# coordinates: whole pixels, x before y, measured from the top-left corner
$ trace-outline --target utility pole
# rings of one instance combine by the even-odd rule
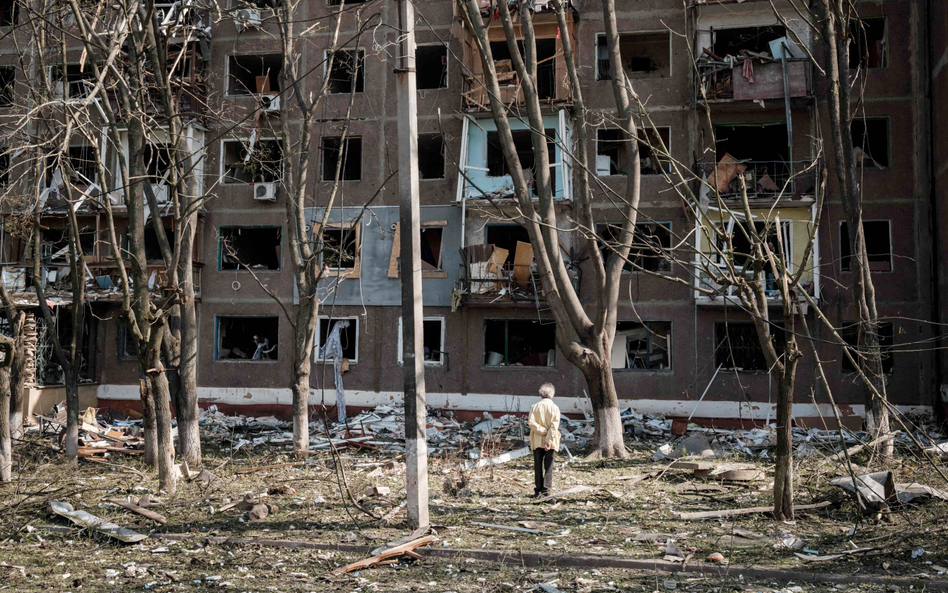
[[[400,213],[400,243],[402,310],[402,326],[407,484],[407,510],[409,527],[413,530],[429,525],[426,428],[426,412],[423,346],[423,311],[420,245],[420,220],[417,133],[417,105],[415,59],[414,9],[411,0],[397,0],[399,41],[395,67],[398,102],[398,146]]]

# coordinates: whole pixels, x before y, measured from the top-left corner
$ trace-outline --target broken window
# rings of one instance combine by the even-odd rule
[[[340,181],[359,181],[361,177],[362,141],[361,137],[346,137],[345,142],[345,148],[341,151],[343,159],[340,174]],[[322,163],[323,167],[323,181],[334,181],[336,177],[342,139],[338,137],[325,137],[323,141]]]
[[[283,157],[282,140],[274,139],[262,139],[255,142],[252,150],[248,152],[248,142],[241,140],[226,140],[223,144],[224,183],[230,184],[241,183],[279,182],[282,178],[282,169]]]
[[[67,154],[70,170],[69,179],[73,186],[82,187],[86,187],[92,184],[96,178],[97,173],[96,168],[96,152],[93,146],[69,146]]]
[[[368,0],[345,0],[345,6],[364,3]],[[329,0],[329,6],[338,6],[343,4],[343,0]]]
[[[434,271],[441,270],[443,228],[429,228],[421,228],[421,253],[422,271]]]
[[[0,3],[0,26],[8,27],[17,24],[18,16],[18,4],[17,0],[2,0]]]
[[[716,163],[722,160],[739,162],[745,168],[743,173],[748,193],[763,192],[775,192],[784,187],[791,177],[787,131],[785,122],[780,123],[743,125],[715,125],[714,130],[716,145]],[[718,186],[722,194],[736,194],[739,190],[738,174],[727,179],[723,173]],[[714,178],[713,172],[709,177]]]
[[[439,365],[443,364],[444,333],[444,319],[440,317],[425,317],[423,320],[423,342],[424,362],[428,365]],[[403,338],[402,317],[399,318],[398,359],[398,363],[403,365]]]
[[[63,68],[58,66],[51,69],[51,78],[54,94],[58,98],[79,99],[87,97],[96,82],[96,77],[90,65],[84,67],[78,64],[68,64],[63,75]]]
[[[137,360],[138,356],[138,351],[137,340],[132,332],[130,332],[125,324],[120,322],[116,324],[117,336],[117,348],[116,350],[118,359],[125,362]]]
[[[348,360],[352,363],[358,363],[358,335],[359,319],[355,317],[338,318],[320,317],[317,333],[317,340],[314,350],[315,361],[325,361],[325,346],[328,338],[336,325],[341,322],[348,322],[339,327],[339,341],[342,348],[343,358]]]
[[[416,85],[418,90],[426,90],[447,88],[448,84],[447,77],[448,73],[447,46],[440,44],[435,45],[421,45],[416,47]]]
[[[511,133],[520,164],[530,188],[536,194],[536,181],[535,162],[532,137],[532,132],[528,130],[516,130]],[[491,130],[487,135],[487,156],[488,176],[500,177],[511,175],[507,164],[500,141],[499,133]],[[552,193],[556,194],[556,170],[553,166],[556,156],[554,139],[557,133],[552,129],[546,129],[545,133],[547,140],[547,149],[551,165],[550,174]]]
[[[883,68],[887,67],[886,34],[886,21],[884,17],[851,20],[849,38],[849,69],[854,70],[858,68]]]
[[[440,179],[444,178],[445,159],[444,144],[444,139],[442,135],[438,134],[422,134],[418,136],[418,157],[419,175],[421,179]]]
[[[280,91],[279,76],[282,70],[282,56],[278,54],[270,55],[255,55],[229,56],[229,76],[228,95],[246,95],[262,93],[276,93]]]
[[[715,366],[723,365],[724,369],[748,372],[767,371],[769,370],[758,336],[755,325],[751,323],[717,322],[715,326],[715,341],[716,345]],[[782,355],[785,345],[782,329],[771,325],[771,339],[778,357]]]
[[[364,91],[365,68],[365,51],[361,50],[337,50],[334,55],[329,73],[328,92],[333,94],[353,92],[353,85],[355,86],[354,92],[360,93]],[[358,54],[358,60],[355,59]]]
[[[58,221],[50,226],[42,226],[42,253],[44,262],[57,263],[66,263],[69,259],[69,248],[70,242],[69,227],[67,223]],[[93,256],[96,252],[96,224],[94,220],[88,221],[79,218],[79,237],[82,255]],[[44,225],[49,223],[44,221]]]
[[[556,38],[536,38],[537,62],[536,88],[539,100],[548,100],[556,98],[556,74],[555,70]],[[489,43],[497,74],[498,82],[501,86],[518,86],[519,82],[506,41],[496,41]],[[526,50],[523,41],[519,39],[518,44],[522,60]]]
[[[628,137],[622,129],[598,129],[597,134],[597,151],[596,172],[598,176],[617,175],[627,175],[628,155]],[[663,171],[670,173],[671,165],[667,158],[660,156],[670,149],[670,127],[661,127],[656,129],[638,130],[639,158],[642,175],[658,175]]]
[[[671,322],[644,322],[621,321],[616,324],[615,339],[612,352],[612,368],[616,369],[639,370],[667,370],[671,368],[670,359],[670,344]]]
[[[878,328],[878,339],[880,347],[881,362],[883,374],[892,374],[894,370],[894,359],[893,355],[894,345],[894,331],[892,322],[880,322]],[[861,353],[858,348],[858,333],[859,327],[857,322],[845,323],[840,334],[847,344],[853,347],[851,355],[859,365],[862,361],[862,357],[867,356],[870,352]],[[856,373],[856,368],[847,356],[841,351],[842,373]]]
[[[359,254],[360,248],[359,225],[353,225],[337,226],[333,225],[323,230],[322,267],[337,271],[355,271],[358,267]]]
[[[711,51],[717,56],[724,57],[730,55],[737,56],[743,51],[758,53],[766,52],[771,55],[770,42],[786,36],[785,28],[781,26],[759,26],[755,27],[749,27],[722,29],[713,30],[714,39]]]
[[[555,366],[555,323],[532,320],[488,320],[484,324],[485,366]]]
[[[857,118],[852,121],[851,129],[854,157],[859,164],[866,168],[874,168],[882,169],[889,166],[889,119],[884,118]]]
[[[163,257],[160,246],[157,234],[152,223],[149,221],[146,225],[144,232],[144,242],[146,258],[147,261],[163,261]],[[164,230],[169,244],[173,249],[175,237],[172,227],[165,225]]]
[[[255,270],[279,270],[281,266],[282,227],[251,227],[219,227],[219,270],[237,270],[251,268]]]
[[[669,77],[671,73],[671,41],[670,32],[659,32],[620,34],[619,39],[621,61],[628,75],[632,78],[656,78]],[[597,80],[612,80],[607,38],[603,33],[597,36]]]
[[[0,148],[0,187],[4,187],[7,186],[10,180],[10,155],[7,148]]]
[[[671,262],[669,258],[669,251],[671,247],[671,222],[648,222],[636,224],[636,230],[633,236],[628,259],[622,269],[626,271],[637,271],[641,269],[653,272],[666,272],[671,270]],[[618,240],[621,230],[621,223],[611,224],[606,223],[597,225],[599,235],[604,244],[600,244],[600,250],[605,261],[617,255],[616,251],[621,246]]]
[[[158,184],[170,182],[171,152],[169,145],[162,145],[147,143],[144,148],[144,161],[146,169],[146,176],[150,179],[152,184]]]
[[[217,337],[216,360],[273,361],[278,360],[279,316],[254,317],[234,316],[232,317],[217,317]]]
[[[15,79],[15,67],[11,66],[0,67],[0,106],[8,106],[12,105],[14,101]]]
[[[890,220],[878,220],[876,221],[863,221],[863,225],[868,263],[870,271],[888,272],[892,270],[892,259],[890,225]],[[840,226],[840,252],[841,270],[847,272],[851,270],[853,258],[847,221],[841,221]]]

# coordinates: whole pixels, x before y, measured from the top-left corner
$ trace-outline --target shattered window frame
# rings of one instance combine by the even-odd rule
[[[863,221],[864,235],[868,236],[866,232],[866,225],[874,225],[883,224],[887,225],[888,243],[888,253],[884,254],[875,250],[869,251],[869,240],[866,241],[867,257],[871,273],[891,273],[895,271],[894,264],[895,260],[893,252],[893,225],[891,219],[872,219]],[[838,227],[838,240],[840,269],[841,273],[852,273],[852,264],[853,256],[851,252],[848,229],[848,221],[840,219]],[[882,255],[888,255],[884,259]]]
[[[282,251],[284,235],[283,227],[278,225],[222,225],[217,228],[217,271],[228,272],[249,272],[244,262],[234,261],[235,267],[229,267],[231,263],[227,261],[224,247],[225,237],[225,231],[228,233],[238,232],[245,229],[250,230],[274,230],[278,232],[279,246],[279,252],[277,256],[278,267],[260,269],[254,268],[254,272],[271,273],[279,272],[283,270],[282,261]]]
[[[328,80],[326,90],[328,95],[347,95],[351,93],[360,94],[365,93],[366,81],[366,50],[361,47],[343,47],[335,50],[336,56],[333,61],[331,70],[329,62],[331,51],[324,50],[323,72],[324,76]],[[349,85],[347,89],[334,90],[334,88],[343,85]],[[333,78],[339,74],[345,74],[346,78]],[[339,56],[345,56],[345,64],[340,60]]]
[[[355,342],[354,347],[355,357],[347,359],[350,364],[357,364],[359,360],[360,320],[359,316],[335,316],[319,315],[317,318],[317,326],[315,332],[313,359],[315,363],[324,363],[331,362],[333,359],[326,359],[322,357],[321,352],[324,344],[322,342],[322,325],[324,321],[328,323],[332,321],[350,321],[350,328],[354,321],[354,326]],[[328,324],[326,333],[327,337],[334,327]]]
[[[323,233],[323,247],[318,254],[320,267],[323,271],[323,277],[334,277],[341,276],[349,278],[359,278],[361,273],[362,238],[361,229],[361,223],[345,222],[328,222]],[[326,234],[330,232],[340,232],[340,241],[346,239],[347,234],[351,235],[354,248],[354,254],[351,266],[339,267],[331,267],[326,264]],[[316,222],[313,226],[314,240],[318,238],[321,226]]]
[[[279,357],[281,346],[279,341],[280,333],[278,315],[215,315],[214,332],[215,341],[214,344],[214,361],[226,363],[280,363]],[[221,325],[224,321],[236,320],[242,320],[252,319],[267,320],[275,327],[275,343],[270,343],[271,352],[268,352],[268,358],[254,359],[255,350],[250,353],[250,358],[227,358],[221,357]],[[235,350],[232,347],[230,351]]]
[[[670,372],[674,370],[672,359],[672,337],[673,325],[671,321],[651,321],[621,320],[617,323],[616,338],[620,336],[622,331],[631,331],[635,329],[645,329],[645,339],[631,339],[626,335],[626,363],[634,362],[638,357],[629,357],[629,350],[633,342],[645,342],[645,365],[649,364],[653,354],[660,352],[661,348],[656,342],[663,333],[665,342],[664,355],[667,366],[661,367],[651,367],[647,366],[641,367],[630,366],[618,367],[612,366],[613,371],[624,372]],[[623,324],[639,327],[631,327],[627,329],[618,329]],[[614,343],[613,350],[617,347],[619,343]],[[657,346],[657,350],[652,349]]]
[[[631,273],[646,274],[650,273],[661,274],[672,274],[672,262],[653,249],[649,249],[644,243],[640,247],[637,243],[641,228],[649,228],[648,237],[658,237],[659,249],[671,252],[673,221],[656,221],[637,222],[629,254],[629,260],[623,263],[622,274]],[[604,235],[607,229],[621,227],[621,221],[612,222],[605,221],[596,223],[597,235],[602,242],[607,242],[611,239]],[[599,248],[605,263],[614,252],[601,242]],[[650,269],[644,265],[645,260],[657,261],[655,269]],[[663,227],[667,230],[664,235],[660,236],[653,231],[658,227]],[[662,244],[662,238],[667,238],[667,246]],[[633,264],[640,266],[643,270],[635,268]],[[612,233],[611,238],[616,237]]]
[[[714,321],[714,367],[720,366],[722,370],[750,374],[769,373],[769,368],[753,322]],[[737,366],[734,354],[754,357],[751,363],[756,366]],[[783,333],[783,329],[777,323],[771,323],[771,340],[775,339]],[[774,346],[778,357],[783,354],[785,347],[785,340],[774,340]]]
[[[610,156],[610,172],[606,174],[600,174],[596,166],[596,176],[601,178],[606,177],[626,177],[629,173],[622,169],[623,158],[621,154],[623,147],[627,151],[628,147],[619,146],[619,144],[628,142],[625,132],[620,128],[610,127],[596,129],[595,142],[595,156]],[[671,126],[657,126],[637,130],[637,142],[639,146],[640,160],[647,158],[653,163],[652,158],[657,144],[654,140],[655,133],[664,144],[668,154],[672,154],[671,139]],[[657,170],[652,166],[647,173],[644,169],[641,173],[641,177],[661,177],[666,174],[671,174],[672,168],[672,163],[670,159],[655,155],[654,159],[658,164]],[[601,144],[608,146],[608,143],[616,143],[616,157],[614,162],[610,151],[601,152]],[[619,132],[619,140],[601,139],[601,132]]]
[[[423,87],[418,84],[417,91],[440,90],[446,89],[450,87],[449,72],[449,52],[447,43],[436,42],[432,43],[422,43],[416,45],[416,60],[417,62],[418,50],[442,49],[444,56],[444,61],[443,68],[440,80],[440,86],[433,86]]]
[[[240,54],[228,54],[225,58],[225,79],[226,83],[224,97],[249,97],[257,95],[256,83],[252,89],[240,84],[240,80],[235,72],[234,68],[239,67],[247,71],[256,79],[257,75],[252,73],[251,69],[239,62],[255,58],[259,60],[262,69],[262,73],[266,73],[269,79],[271,94],[280,93],[279,80],[282,69],[282,55],[278,53],[244,53]],[[267,70],[267,60],[277,60],[280,67],[274,70],[272,66]]]
[[[556,370],[558,361],[558,353],[555,336],[556,322],[552,319],[515,318],[484,318],[482,329],[482,357],[481,370],[511,369],[523,369],[535,371],[539,369]],[[511,363],[511,343],[510,323],[538,324],[540,326],[550,326],[552,330],[551,347],[547,351],[547,355],[552,352],[552,362],[548,357],[546,365],[518,364],[527,356],[538,355],[542,352],[532,352],[528,354],[516,353],[519,357]],[[488,350],[488,326],[493,323],[504,323],[504,350],[501,361],[495,366],[487,363],[489,353],[494,352]]]
[[[133,342],[135,337],[131,335],[125,323],[121,322],[116,322],[116,354],[118,362],[130,362],[137,361],[138,357],[135,351]],[[132,348],[130,352],[130,345]]]
[[[656,79],[669,79],[674,77],[674,62],[673,37],[670,30],[648,30],[619,32],[620,57],[623,62],[622,66],[629,78],[645,80]],[[661,71],[667,69],[667,73],[654,75],[638,70],[630,70],[626,62],[632,56],[626,56],[622,51],[623,44],[628,42],[625,38],[640,37],[656,37],[663,34],[667,39],[668,47],[667,64],[665,68],[658,68],[654,71]],[[594,58],[595,81],[607,81],[612,80],[611,64],[609,64],[607,35],[604,31],[595,33],[593,53]],[[600,57],[600,47],[605,47],[607,54],[605,58]]]
[[[229,145],[237,144],[238,160],[242,157],[246,158],[246,151],[250,138],[229,138],[221,140],[220,149],[220,181],[222,185],[235,186],[246,186],[261,183],[282,183],[284,172],[284,160],[283,139],[273,136],[256,138],[253,154],[258,152],[258,148],[265,143],[275,145],[278,152],[278,160],[260,160],[262,170],[252,173],[251,181],[245,181],[229,172],[239,166],[240,163],[228,165],[227,161]],[[270,163],[276,163],[280,171],[275,171],[266,166]]]
[[[850,134],[852,138],[854,149],[858,148],[870,158],[869,167],[864,160],[857,159],[860,172],[875,170],[889,170],[893,168],[892,163],[893,152],[892,148],[891,119],[887,114],[880,116],[861,116],[852,120],[850,127]],[[885,127],[885,146],[884,163],[877,159],[880,155],[873,155],[867,148],[873,141],[870,136],[869,131],[870,124],[874,125],[882,122]],[[858,136],[856,126],[861,126],[864,139]]]
[[[426,358],[423,363],[427,366],[445,366],[445,359],[447,355],[445,350],[446,325],[444,316],[423,316],[423,329],[425,323],[436,322],[440,323],[440,336],[438,350],[438,360],[430,360]],[[404,345],[403,338],[403,317],[399,315],[398,322],[398,338],[397,361],[398,365],[403,365],[403,349]]]

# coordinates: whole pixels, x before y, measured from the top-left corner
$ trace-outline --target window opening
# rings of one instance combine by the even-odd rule
[[[790,163],[786,124],[780,123],[753,125],[718,125],[714,127],[716,144],[716,162],[734,163],[732,170],[725,170],[720,164],[721,174],[719,180],[716,171],[709,175],[709,180],[717,185],[722,194],[738,194],[740,186],[738,176],[743,174],[748,194],[761,193],[775,193],[783,189],[792,176],[792,168]]]
[[[429,90],[445,88],[448,86],[447,81],[447,47],[443,45],[422,45],[416,47],[416,85],[418,90]]]
[[[612,175],[627,175],[628,171],[624,168],[628,162],[628,137],[622,129],[597,129],[597,175],[601,176]],[[642,175],[657,175],[664,171],[670,173],[671,165],[667,158],[659,156],[663,151],[663,145],[667,150],[670,146],[670,129],[666,127],[656,129],[639,130],[637,134],[638,138],[640,166]]]
[[[868,262],[870,271],[888,272],[892,270],[892,259],[890,223],[887,219],[879,221],[863,221],[863,225]],[[842,271],[851,271],[853,257],[847,221],[842,221],[840,225],[840,258]]]
[[[360,93],[364,91],[365,67],[365,55],[363,50],[336,50],[329,74],[328,92],[334,94],[353,92],[353,83],[355,86],[354,92]],[[358,56],[358,62],[356,62],[356,52]]]
[[[46,227],[42,229],[42,241],[43,261],[53,263],[66,263],[69,259],[69,249],[70,239],[68,226],[63,222],[63,226]],[[80,221],[79,236],[82,255],[91,256],[95,254],[96,242],[96,230],[95,223],[84,223]]]
[[[852,121],[851,132],[854,156],[857,162],[866,168],[876,167],[874,168],[882,169],[889,166],[889,122],[887,118],[857,118]]]
[[[612,354],[612,367],[616,369],[639,370],[666,370],[671,368],[670,359],[670,342],[671,326],[670,322],[645,322],[619,321],[616,326],[616,331]]]
[[[445,160],[444,139],[442,135],[438,134],[424,134],[418,136],[418,157],[419,175],[421,179],[444,179]]]
[[[0,2],[0,25],[5,27],[17,24],[18,18],[18,2],[15,0],[4,0]]]
[[[787,36],[784,26],[759,26],[751,27],[720,29],[714,30],[714,41],[712,50],[717,56],[724,57],[730,55],[737,56],[743,51],[758,53],[767,52],[770,56],[770,42]]]
[[[518,243],[530,243],[528,231],[524,227],[517,225],[488,225],[486,228],[486,243],[505,250],[509,253],[503,263],[503,268],[507,270],[512,270]]]
[[[421,253],[422,271],[434,271],[441,270],[443,228],[433,227],[421,228]]]
[[[281,140],[270,139],[256,141],[253,146],[253,150],[248,152],[248,146],[246,142],[241,140],[229,140],[224,142],[224,183],[248,183],[277,182],[282,179],[282,171],[283,153]]]
[[[279,270],[281,261],[282,227],[220,227],[219,231],[220,253],[220,270],[238,270],[250,268],[257,270]]]
[[[884,17],[851,20],[849,38],[849,69],[854,70],[860,67],[865,68],[883,68],[887,66],[886,22]]]
[[[232,95],[247,95],[259,93],[278,93],[280,89],[279,77],[282,70],[282,56],[277,54],[271,55],[252,55],[230,56],[229,61],[230,78],[228,92]]]
[[[748,372],[767,371],[769,370],[755,327],[754,323],[737,323],[717,322],[715,326],[715,341],[716,345],[715,366],[722,365],[724,369]],[[771,325],[771,338],[777,355],[781,356],[785,347],[785,341],[780,328]]]
[[[265,317],[218,317],[217,360],[268,361],[278,360],[279,317],[275,316]]]
[[[345,322],[344,326],[340,327],[339,338],[342,349],[343,358],[353,362],[357,362],[358,356],[358,318],[352,318],[332,319],[324,317],[319,318],[318,340],[316,350],[317,360],[325,360],[325,346],[328,338],[335,325],[340,322]]]
[[[633,78],[661,78],[670,76],[671,72],[670,61],[670,32],[652,32],[650,33],[634,33],[620,34],[619,39],[621,61],[628,75]],[[597,35],[597,63],[598,73],[597,80],[612,80],[607,39],[605,35]]]
[[[323,233],[323,266],[335,270],[350,270],[355,268],[358,252],[356,227],[348,227],[346,228],[326,228]]]
[[[529,186],[534,194],[536,193],[536,185],[535,162],[532,139],[532,132],[528,130],[517,130],[512,132],[513,140],[520,164]],[[492,131],[487,133],[487,156],[488,176],[498,177],[511,175],[503,151],[498,132]],[[547,138],[547,149],[551,165],[550,174],[552,194],[555,194],[557,177],[554,165],[556,161],[556,146],[554,140],[556,133],[554,129],[546,129],[545,134]]]
[[[880,347],[881,362],[883,374],[888,375],[894,373],[894,331],[892,322],[881,322],[878,326],[878,339]],[[862,356],[868,356],[868,351],[860,352],[858,345],[858,333],[859,327],[857,322],[849,322],[844,325],[841,332],[841,336],[849,346],[852,346],[854,350],[851,354],[858,364],[862,363]],[[856,368],[845,354],[841,351],[842,373],[856,373]]]
[[[144,161],[146,169],[146,177],[151,180],[151,184],[158,184],[170,182],[171,154],[169,145],[159,145],[147,143],[144,148]]]
[[[15,79],[15,67],[0,67],[0,106],[8,106],[12,105],[14,101]]]
[[[443,350],[444,346],[443,339],[444,334],[443,329],[444,320],[441,318],[423,318],[423,342],[424,360],[426,364],[437,365],[443,362]],[[403,355],[402,326],[403,320],[400,316],[399,320],[398,357],[398,363],[403,365]]]
[[[671,247],[671,223],[663,222],[636,223],[636,229],[632,239],[628,260],[623,266],[623,271],[638,271],[640,268],[652,272],[666,272],[671,270],[671,263],[667,255]],[[618,238],[621,233],[621,224],[598,224],[599,237],[607,244],[599,245],[604,261],[617,256],[616,251],[620,246]]]
[[[343,162],[340,179],[344,181],[357,181],[361,179],[362,143],[361,137],[348,137],[345,141],[345,148],[342,152]],[[323,138],[323,181],[334,181],[340,152],[341,138],[337,137]]]
[[[544,323],[533,320],[485,320],[485,366],[555,366],[555,326],[554,322]]]
[[[96,178],[96,159],[94,146],[69,146],[67,156],[71,170],[69,176],[70,182],[73,186],[82,187],[86,187],[92,184]]]

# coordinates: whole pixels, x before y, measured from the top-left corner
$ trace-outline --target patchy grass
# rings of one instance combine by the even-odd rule
[[[204,467],[221,478],[217,484],[181,483],[175,498],[158,494],[155,475],[136,458],[112,457],[109,465],[82,461],[75,472],[39,447],[22,448],[23,464],[15,483],[0,486],[0,563],[26,569],[0,567],[0,586],[20,590],[140,590],[161,591],[221,587],[257,591],[525,591],[541,582],[552,582],[563,591],[665,591],[752,591],[785,590],[788,583],[754,583],[734,575],[728,577],[607,570],[517,568],[463,558],[423,560],[376,567],[340,577],[327,578],[330,569],[361,558],[333,551],[285,549],[238,543],[211,544],[206,536],[257,538],[377,546],[407,535],[403,509],[384,527],[342,496],[336,463],[329,453],[313,455],[305,464],[240,474],[251,468],[291,461],[281,453],[229,457],[224,449],[207,456]],[[738,516],[723,520],[686,521],[674,518],[673,512],[766,506],[770,503],[769,479],[747,484],[721,484],[651,460],[652,447],[639,446],[626,460],[568,464],[558,455],[555,491],[582,485],[602,488],[537,505],[532,497],[532,459],[525,458],[497,467],[461,473],[459,459],[433,459],[430,468],[430,508],[439,546],[661,560],[666,538],[671,536],[690,564],[702,564],[709,553],[721,552],[732,565],[791,569],[826,573],[940,577],[937,572],[948,565],[945,537],[947,504],[936,499],[898,507],[887,520],[864,519],[848,495],[828,483],[845,470],[815,454],[797,463],[796,499],[800,504],[831,500],[830,507],[798,515],[795,524],[777,523],[764,514]],[[342,459],[350,490],[367,511],[380,518],[403,500],[404,474],[379,465],[390,458],[369,453],[344,451]],[[60,500],[134,530],[187,536],[183,542],[151,539],[130,547],[76,530],[49,532],[41,526],[67,524],[47,515],[47,500]],[[250,523],[238,509],[219,512],[220,507],[249,493],[260,494],[285,485],[296,492],[263,497],[280,508],[263,520]],[[140,496],[148,491],[162,502],[155,510],[170,520],[164,528],[103,500],[109,497]],[[805,563],[781,542],[790,536],[801,539],[805,548],[823,555],[860,547],[879,547],[870,552],[821,563]],[[893,468],[898,482],[917,482],[944,487],[931,467],[901,457]],[[522,521],[540,522],[541,535],[474,526],[472,521],[513,526]],[[443,492],[444,482],[464,477],[472,495],[461,498]],[[362,498],[363,491],[372,484],[391,488],[390,496]],[[666,470],[659,478],[633,483],[622,478],[655,470]],[[765,536],[757,541],[732,537],[736,528]],[[831,586],[798,583],[802,591],[827,591]],[[636,541],[643,534],[661,534],[656,541]],[[751,460],[743,456],[732,456],[714,463]],[[838,589],[851,591],[880,589],[876,587]]]

